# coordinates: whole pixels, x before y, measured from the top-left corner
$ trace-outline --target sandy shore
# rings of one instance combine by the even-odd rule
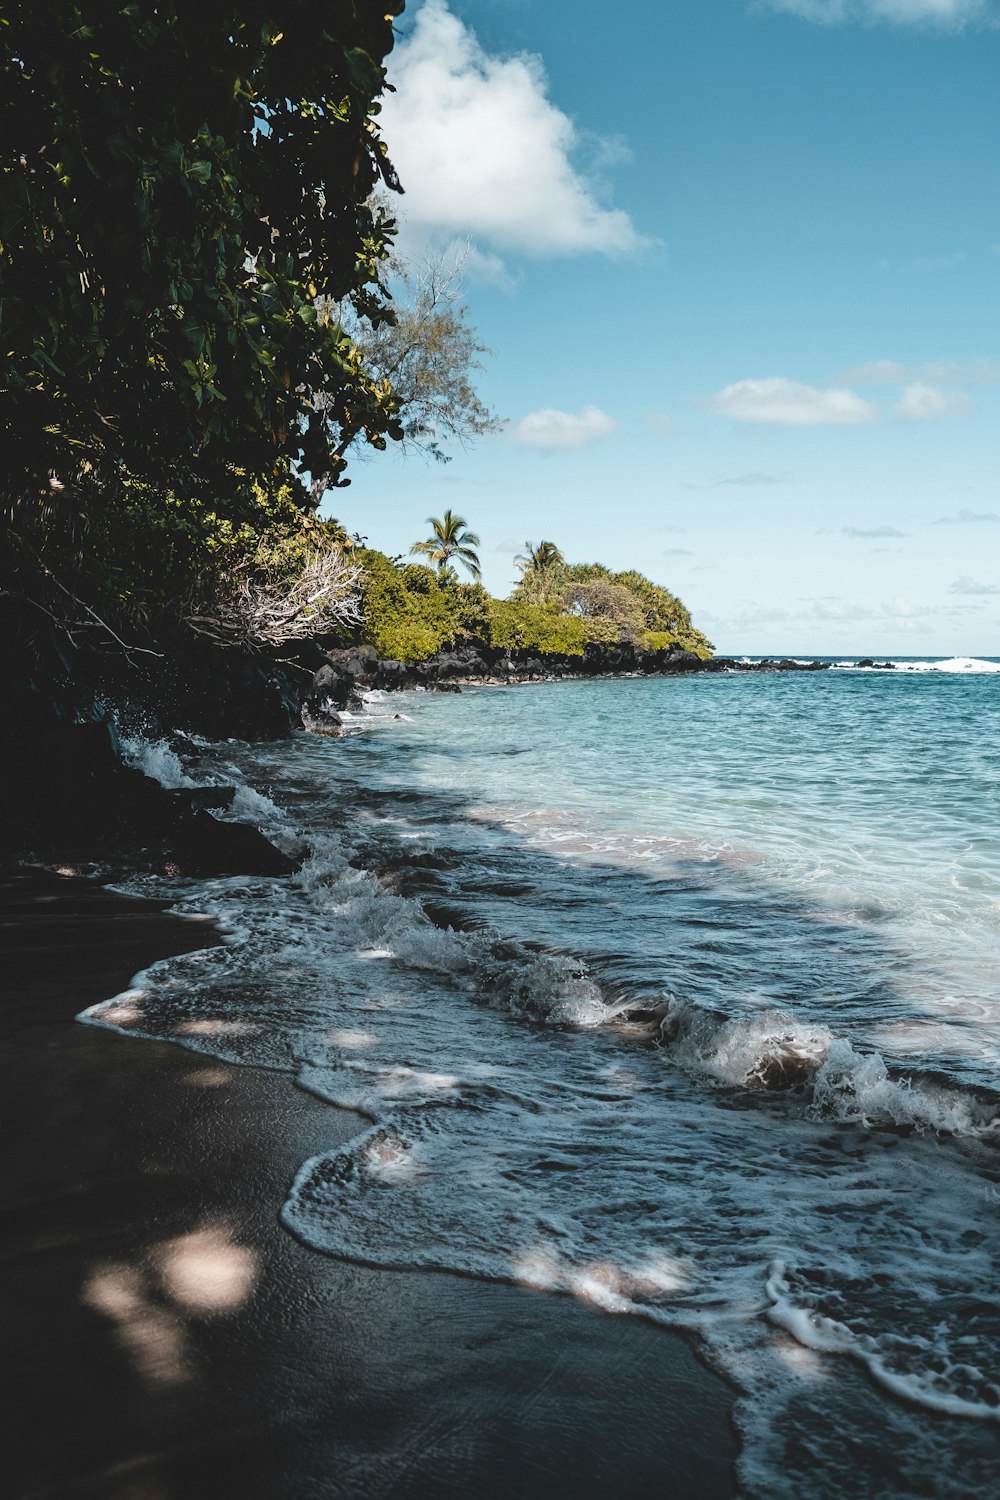
[[[701,1500],[733,1495],[732,1393],[700,1364],[683,1339],[631,1319],[609,1317],[571,1299],[440,1275],[383,1272],[334,1261],[299,1246],[276,1222],[289,1182],[304,1158],[353,1134],[360,1122],[299,1090],[289,1076],[227,1066],[171,1046],[126,1039],[73,1021],[81,1008],[122,989],[135,971],[163,955],[205,945],[212,930],[78,880],[23,872],[0,879],[3,1134],[2,1289],[6,1380],[4,1491],[13,1497],[98,1496],[113,1500],[418,1497],[686,1497]]]

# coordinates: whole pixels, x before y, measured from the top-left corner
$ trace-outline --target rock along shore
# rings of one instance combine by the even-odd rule
[[[189,635],[144,640],[126,650],[99,649],[72,639],[7,598],[0,601],[0,671],[4,685],[5,715],[0,734],[0,859],[90,863],[192,875],[288,873],[294,865],[254,829],[213,818],[210,808],[226,805],[225,789],[166,788],[130,767],[123,757],[119,734],[157,738],[179,730],[213,739],[277,740],[303,729],[335,736],[342,734],[341,711],[361,708],[364,689],[456,691],[467,685],[519,683],[606,676],[821,670],[825,664],[785,660],[748,663],[725,658],[704,659],[681,649],[649,653],[627,643],[590,646],[583,656],[543,655],[531,650],[500,650],[470,639],[420,662],[387,661],[368,645],[324,649],[329,643],[306,641],[255,652],[221,648]]]
[[[468,685],[501,685],[610,676],[674,676],[700,673],[825,671],[829,664],[817,661],[806,663],[787,658],[754,662],[719,657],[704,659],[680,648],[650,652],[628,643],[589,646],[583,656],[492,648],[470,640],[417,663],[382,659],[372,646],[362,646],[327,652],[303,699],[301,717],[306,729],[333,734],[340,728],[339,712],[360,707],[362,689],[397,690],[420,688],[452,692]]]

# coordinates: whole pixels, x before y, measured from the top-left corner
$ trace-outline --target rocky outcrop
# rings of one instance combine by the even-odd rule
[[[288,736],[299,723],[302,689],[323,657],[317,647],[305,661],[227,651],[188,638],[139,642],[123,652],[87,647],[9,598],[0,599],[0,661],[4,698],[0,735],[0,857],[74,863],[97,860],[126,868],[190,874],[284,874],[295,865],[254,829],[211,816],[232,800],[232,788],[168,789],[123,762],[115,722],[153,737],[181,728],[213,738],[275,739]]]
[[[335,738],[344,732],[343,714],[363,708],[362,689],[422,688],[455,692],[472,683],[511,684],[564,678],[714,672],[822,670],[824,664],[786,660],[749,664],[717,658],[705,661],[679,648],[652,653],[627,643],[589,646],[583,657],[494,648],[475,640],[464,640],[419,663],[385,660],[366,644],[325,650],[314,640],[254,653],[213,645],[177,630],[109,649],[72,637],[27,605],[0,595],[0,673],[4,694],[0,741],[0,854],[68,861],[103,859],[129,867],[195,874],[282,874],[293,864],[252,828],[214,818],[228,798],[225,787],[169,790],[122,763],[114,725],[152,738],[183,730],[214,739],[274,740],[302,728]]]
[[[694,653],[678,648],[652,653],[628,643],[588,646],[583,656],[492,648],[470,639],[417,663],[381,659],[370,646],[327,653],[305,696],[302,719],[307,728],[321,727],[329,716],[356,705],[361,688],[388,690],[420,687],[444,691],[479,683],[496,684],[607,676],[646,675],[670,676],[693,673],[822,671],[829,665],[818,661],[804,663],[789,659],[748,663],[726,658],[701,659]]]
[[[208,809],[225,807],[233,800],[234,788],[216,787],[167,789],[123,762],[115,728],[110,722],[52,725],[47,732],[17,741],[5,738],[2,748],[3,787],[15,793],[0,804],[0,843],[10,854],[73,863],[98,860],[161,873],[196,875],[243,874],[276,875],[291,873],[296,864],[249,825],[218,821]]]

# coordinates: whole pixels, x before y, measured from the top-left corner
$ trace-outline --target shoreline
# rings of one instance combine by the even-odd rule
[[[360,1496],[483,1495],[536,1497],[664,1494],[700,1500],[734,1495],[733,1393],[678,1334],[530,1289],[423,1271],[382,1271],[326,1257],[304,1247],[277,1221],[289,1184],[305,1157],[355,1135],[360,1119],[298,1088],[292,1075],[224,1064],[172,1044],[133,1039],[73,1020],[78,1011],[123,989],[132,975],[158,958],[207,945],[208,925],[76,878],[22,870],[0,878],[0,918],[9,950],[1,985],[8,1030],[3,1086],[9,1105],[4,1246],[7,1347],[17,1393],[10,1410],[12,1491],[15,1498],[87,1494],[125,1500],[140,1496]]]

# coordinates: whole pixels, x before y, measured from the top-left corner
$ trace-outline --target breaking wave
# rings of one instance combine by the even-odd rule
[[[973,1494],[989,1469],[999,1408],[1000,1312],[993,1244],[983,1218],[1000,1192],[996,1101],[932,1063],[903,1068],[850,1024],[861,989],[846,966],[855,928],[806,922],[781,894],[769,915],[765,860],[711,857],[711,847],[635,828],[595,839],[539,842],[517,818],[459,819],[418,783],[426,742],[419,712],[393,736],[270,751],[132,744],[132,761],[174,787],[205,779],[237,787],[226,816],[255,822],[304,861],[294,877],[184,881],[141,876],[132,888],[170,897],[178,910],[213,916],[227,945],[159,963],[80,1019],[250,1065],[286,1069],[315,1094],[362,1117],[355,1138],[302,1164],[282,1212],[287,1227],[316,1250],[391,1269],[421,1267],[538,1287],[689,1331],[740,1390],[743,1492],[761,1496],[840,1495],[859,1480],[859,1435],[872,1431],[872,1494]],[[880,989],[864,1014],[906,1024]],[[469,709],[427,700],[440,736],[442,715]],[[743,920],[750,937],[726,947],[720,936]],[[794,1432],[831,1435],[803,1454]],[[792,1004],[769,1000],[805,977]],[[875,1419],[870,1379],[888,1396]],[[729,1009],[693,997],[727,993]],[[465,752],[457,732],[448,777]],[[398,780],[377,778],[399,756]],[[865,937],[858,971],[877,951]]]

